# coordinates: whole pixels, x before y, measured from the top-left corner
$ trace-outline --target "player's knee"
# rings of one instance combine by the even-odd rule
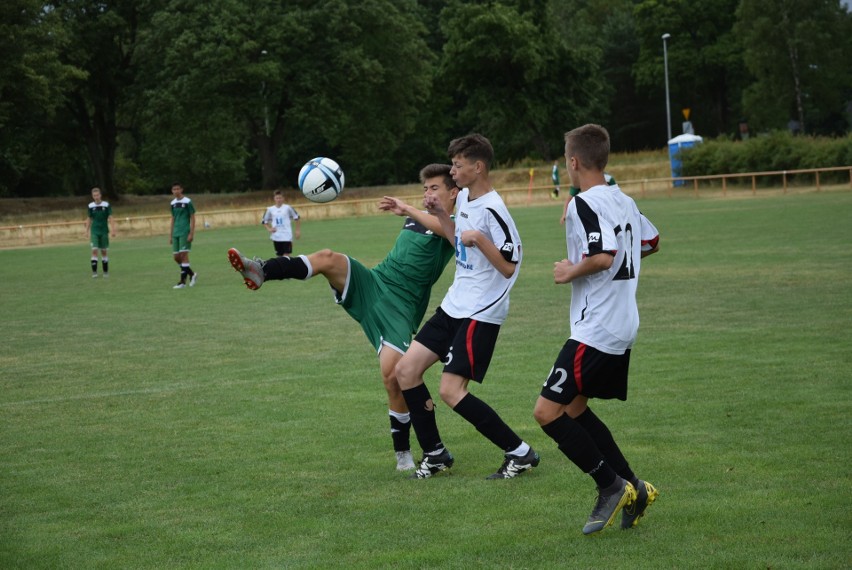
[[[314,273],[322,273],[333,264],[333,261],[335,254],[331,249],[324,249],[314,252],[309,256],[309,260],[313,269]]]
[[[455,384],[450,384],[442,382],[439,389],[439,393],[442,401],[453,409],[467,394],[468,391]]]
[[[398,362],[394,368],[393,376],[395,376],[397,383],[402,390],[415,387],[417,378],[416,368],[410,364],[404,358]]]
[[[395,368],[388,372],[383,371],[382,376],[383,383],[386,390],[390,393],[399,392],[399,385],[396,374]]]
[[[546,425],[557,419],[558,415],[553,405],[546,400],[539,398],[534,409],[533,414],[534,418],[540,426]]]

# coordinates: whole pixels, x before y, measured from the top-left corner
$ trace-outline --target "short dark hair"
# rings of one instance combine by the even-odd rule
[[[451,189],[457,186],[450,173],[451,169],[451,166],[446,164],[433,163],[422,168],[419,174],[420,182],[424,183],[428,178],[441,177],[446,186]]]
[[[493,147],[488,139],[482,135],[473,133],[453,140],[449,143],[448,152],[449,159],[459,156],[468,159],[481,161],[485,164],[486,168],[490,170],[494,155]]]
[[[565,150],[568,157],[575,156],[583,167],[603,171],[607,165],[610,149],[610,138],[607,130],[602,126],[595,124],[587,124],[565,133]]]
[[[283,197],[283,191],[279,189],[278,189],[273,192],[274,197],[275,196],[282,195]]]

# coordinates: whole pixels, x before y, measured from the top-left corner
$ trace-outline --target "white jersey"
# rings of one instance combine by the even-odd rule
[[[639,326],[639,316],[636,301],[636,293],[640,271],[642,250],[653,247],[658,239],[658,231],[648,219],[640,213],[634,201],[616,186],[597,185],[579,194],[569,204],[566,223],[566,234],[568,258],[575,265],[585,257],[597,254],[614,254],[614,262],[608,270],[576,279],[572,283],[572,293],[570,310],[571,326],[571,338],[608,354],[622,354],[634,344]]]
[[[289,242],[293,241],[293,235],[291,222],[300,219],[299,215],[294,208],[286,204],[279,207],[275,205],[268,207],[262,219],[262,224],[271,224],[275,231],[270,234],[271,240],[279,242]]]
[[[503,323],[509,311],[509,293],[519,274],[522,257],[520,238],[514,222],[500,195],[493,190],[474,200],[469,202],[469,189],[465,188],[459,192],[456,204],[455,226],[456,266],[454,280],[441,304],[441,308],[452,318],[469,318],[498,325]],[[495,268],[478,248],[466,247],[460,240],[461,233],[467,230],[478,230],[497,247],[506,259],[517,264],[512,276],[507,278]]]

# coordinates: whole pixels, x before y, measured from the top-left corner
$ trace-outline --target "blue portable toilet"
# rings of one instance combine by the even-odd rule
[[[681,134],[669,140],[668,143],[672,177],[674,178],[681,175],[681,162],[679,154],[682,150],[689,148],[704,141],[702,137],[692,134]],[[683,186],[685,181],[679,180],[675,180],[673,183],[674,186]]]

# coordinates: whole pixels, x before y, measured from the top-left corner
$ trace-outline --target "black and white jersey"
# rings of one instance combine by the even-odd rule
[[[579,194],[569,204],[566,222],[567,258],[576,265],[585,257],[598,254],[614,256],[614,262],[608,270],[576,279],[572,283],[572,294],[570,311],[571,325],[571,338],[609,354],[622,354],[634,344],[639,325],[639,316],[636,301],[636,292],[640,270],[642,249],[654,246],[658,239],[658,231],[648,219],[640,213],[634,201],[616,186],[597,185]]]
[[[468,318],[495,324],[502,324],[509,311],[509,293],[519,274],[522,257],[521,241],[516,226],[500,195],[493,190],[469,202],[469,191],[466,187],[459,192],[456,203],[455,232],[456,266],[454,280],[441,304],[442,309],[453,318]],[[507,279],[498,271],[478,248],[465,247],[459,236],[466,230],[478,230],[492,242],[507,260],[517,264],[513,275]]]

